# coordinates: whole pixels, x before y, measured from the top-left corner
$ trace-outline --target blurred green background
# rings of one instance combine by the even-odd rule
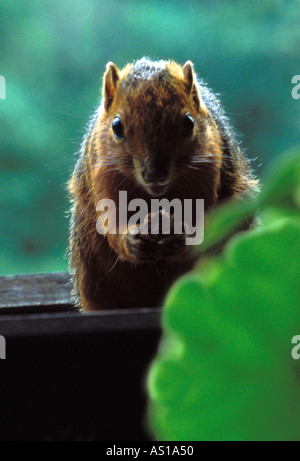
[[[129,0],[96,1],[50,0],[0,0],[0,74],[6,78],[6,99],[0,101],[0,275],[65,270],[68,263],[65,256],[68,232],[68,199],[65,185],[71,173],[87,120],[99,101],[102,75],[107,61],[112,60],[120,67],[145,55],[153,58],[174,59],[182,64],[188,59],[193,60],[198,75],[206,80],[211,88],[222,95],[223,102],[241,138],[249,156],[257,159],[253,164],[260,176],[272,159],[281,152],[300,143],[298,132],[300,127],[300,102],[291,97],[292,77],[300,72],[300,2],[296,0],[233,0],[229,1]]]

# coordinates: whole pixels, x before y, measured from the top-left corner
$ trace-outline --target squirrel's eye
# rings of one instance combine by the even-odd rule
[[[184,137],[188,137],[192,136],[194,128],[194,121],[192,117],[188,112],[185,116],[183,124],[183,135]]]
[[[116,138],[119,139],[124,139],[124,132],[122,123],[119,116],[116,116],[113,121],[112,126],[113,131]]]

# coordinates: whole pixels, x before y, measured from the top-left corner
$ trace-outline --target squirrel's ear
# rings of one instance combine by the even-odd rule
[[[119,70],[115,64],[111,62],[109,62],[106,67],[106,71],[104,75],[103,93],[104,107],[106,111],[108,110],[112,102],[115,95],[117,85],[120,78],[119,71]]]
[[[207,111],[204,103],[199,92],[196,81],[196,75],[195,75],[193,63],[191,61],[187,61],[184,65],[182,69],[185,82],[186,82],[187,88],[188,93],[192,95],[193,101],[198,111],[200,110],[204,113],[208,112]]]

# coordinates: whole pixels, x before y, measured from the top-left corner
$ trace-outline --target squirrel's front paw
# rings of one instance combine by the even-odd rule
[[[170,233],[164,234],[160,232],[153,234],[150,233],[150,225],[151,215],[148,215],[141,228],[132,227],[125,236],[126,253],[128,258],[129,259],[135,262],[148,262],[167,257],[169,258],[176,257],[185,251],[186,247],[186,239],[187,235],[184,231],[179,234],[174,234],[174,227],[171,217]]]

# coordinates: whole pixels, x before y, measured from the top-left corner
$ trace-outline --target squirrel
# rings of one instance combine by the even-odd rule
[[[125,66],[121,71],[112,61],[107,64],[103,80],[103,91],[101,103],[91,118],[83,140],[74,172],[68,184],[72,202],[69,251],[75,303],[84,311],[130,308],[160,307],[168,290],[174,281],[193,268],[197,259],[192,248],[185,245],[181,235],[155,235],[132,232],[130,226],[115,233],[100,234],[95,226],[100,214],[97,210],[97,203],[104,198],[113,200],[117,205],[119,191],[127,191],[129,200],[139,197],[149,203],[153,197],[164,197],[168,199],[204,199],[205,214],[226,200],[243,195],[251,195],[258,190],[258,182],[251,170],[247,160],[236,139],[234,132],[218,98],[203,81],[197,79],[192,62],[188,61],[182,66],[173,61],[155,61],[143,58]]]

